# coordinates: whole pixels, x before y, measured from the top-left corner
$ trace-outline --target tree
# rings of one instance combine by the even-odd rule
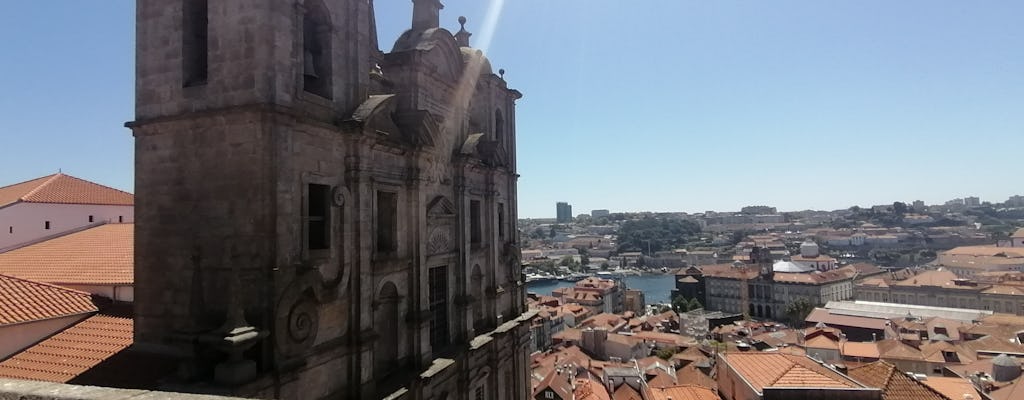
[[[689,310],[691,311],[703,308],[703,306],[700,302],[696,297],[689,299]]]
[[[660,349],[655,352],[656,356],[664,360],[669,360],[675,353],[674,349],[670,348],[666,348],[664,349]]]
[[[799,322],[804,320],[816,306],[804,297],[800,297],[785,306],[785,314],[789,317],[791,322]]]
[[[699,225],[691,221],[686,220],[650,217],[626,221],[618,231],[619,252],[641,251],[648,255],[656,252],[680,247],[685,244],[687,240],[698,235],[701,230]]]
[[[893,206],[892,209],[894,213],[898,215],[902,215],[906,213],[908,208],[906,204],[902,202],[893,202]]]
[[[690,305],[686,298],[681,295],[676,295],[672,300],[672,309],[678,313],[681,313],[689,311],[689,307]]]

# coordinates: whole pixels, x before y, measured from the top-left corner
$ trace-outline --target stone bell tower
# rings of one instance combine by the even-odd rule
[[[136,119],[128,124],[136,139],[136,181],[138,220],[136,226],[136,297],[135,350],[179,356],[182,371],[171,380],[181,385],[206,381],[232,393],[298,397],[336,393],[369,378],[359,376],[361,350],[354,344],[350,315],[358,299],[352,295],[351,284],[359,243],[345,227],[362,217],[350,194],[345,154],[336,138],[339,115],[352,111],[365,97],[378,57],[371,2],[354,0],[279,1],[275,0],[137,0]],[[330,381],[314,382],[301,392],[293,381],[304,380],[326,366],[314,364],[311,353],[332,361]],[[286,382],[273,385],[263,378],[271,370]],[[334,343],[330,349],[314,347],[325,342]]]
[[[458,38],[439,24],[439,0],[414,0],[413,27],[385,54],[376,41],[373,0],[137,0],[136,119],[128,123],[136,139],[135,351],[176,359],[179,372],[162,380],[168,389],[278,398],[457,398],[520,399],[528,396],[528,325],[516,230],[515,101],[522,95],[508,86],[478,49],[470,49],[464,21]]]

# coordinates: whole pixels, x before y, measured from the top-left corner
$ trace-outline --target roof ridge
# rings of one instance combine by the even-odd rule
[[[0,278],[8,278],[40,286],[49,287],[57,289],[62,291],[69,292],[75,294],[86,295],[91,297],[90,293],[74,289],[69,288],[54,284],[32,280],[19,277],[11,275],[0,273]]]
[[[50,175],[46,175],[22,181],[7,185],[1,186],[0,185],[0,189],[5,189],[11,187],[28,183],[34,181],[51,178],[59,173],[55,173]]]
[[[45,181],[39,185],[32,190],[23,195],[20,199],[26,201],[25,199],[38,192],[43,188],[50,184],[57,178],[64,175],[63,173],[59,172],[52,175]]]

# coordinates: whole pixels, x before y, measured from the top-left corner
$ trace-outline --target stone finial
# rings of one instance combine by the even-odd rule
[[[421,31],[439,27],[439,16],[440,10],[444,8],[443,4],[438,0],[412,0],[414,4],[412,27],[413,31]]]
[[[499,76],[503,79],[505,74],[505,70],[503,69],[499,69]]]
[[[469,39],[473,35],[465,29],[465,25],[467,21],[466,17],[461,16],[457,19],[461,26],[460,30],[454,35],[457,42],[458,46],[463,47],[470,47]]]

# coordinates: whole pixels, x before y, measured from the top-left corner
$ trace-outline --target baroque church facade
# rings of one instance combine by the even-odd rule
[[[136,139],[135,351],[174,359],[178,372],[161,379],[164,388],[270,398],[449,399],[523,399],[529,397],[528,317],[519,258],[516,200],[515,101],[521,97],[471,44],[465,24],[454,34],[440,26],[440,0],[413,0],[413,23],[388,53],[378,49],[373,0],[137,0],[136,115],[130,126]]]

